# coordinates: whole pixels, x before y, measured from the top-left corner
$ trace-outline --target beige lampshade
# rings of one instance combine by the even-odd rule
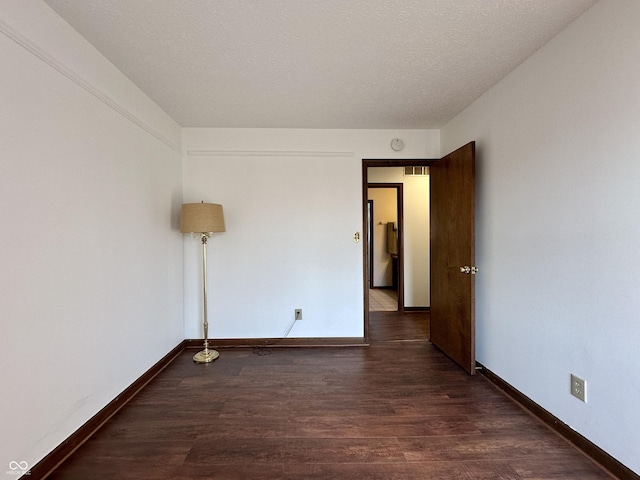
[[[202,203],[189,203],[182,206],[180,225],[180,231],[183,233],[197,233],[220,232],[225,232],[225,228],[222,205],[218,204]]]

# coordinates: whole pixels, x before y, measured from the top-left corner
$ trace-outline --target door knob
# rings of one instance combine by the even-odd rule
[[[473,267],[467,266],[461,266],[460,269],[460,273],[469,274],[475,275],[478,271],[478,268],[474,266]]]

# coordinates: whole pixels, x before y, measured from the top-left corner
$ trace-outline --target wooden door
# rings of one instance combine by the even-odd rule
[[[475,257],[474,245],[475,167],[475,142],[472,142],[430,165],[431,188],[431,280],[431,342],[471,374],[475,374]]]

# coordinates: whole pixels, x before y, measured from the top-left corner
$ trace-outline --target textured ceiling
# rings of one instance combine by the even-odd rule
[[[183,127],[376,128],[439,128],[452,118],[594,4],[594,0],[172,0],[44,0]]]

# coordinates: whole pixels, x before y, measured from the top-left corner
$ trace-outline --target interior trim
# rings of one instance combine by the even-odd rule
[[[640,480],[640,476],[636,474],[630,469],[573,429],[525,395],[488,369],[479,363],[476,363],[478,372],[482,374],[499,389],[539,419],[546,425],[580,450],[593,461],[606,470],[618,478],[631,480],[635,479]]]
[[[262,338],[240,339],[209,339],[209,347],[214,349],[217,348],[239,348],[272,347],[337,347],[360,346],[370,346],[364,337],[319,337],[317,338]],[[185,342],[185,348],[202,348],[204,339],[187,339]]]
[[[429,306],[425,307],[417,307],[411,306],[413,307],[406,307],[405,305],[404,309],[404,313],[421,313],[430,312],[430,308]]]
[[[45,478],[49,475],[59,466],[76,450],[84,443],[116,413],[123,407],[143,388],[178,356],[185,349],[185,342],[182,341],[114,399],[78,429],[39,462],[30,468],[31,478]]]
[[[187,156],[258,156],[301,157],[353,157],[354,152],[344,151],[305,151],[283,150],[187,150]]]
[[[9,25],[4,21],[0,19],[0,32],[60,73],[111,108],[125,118],[169,147],[173,150],[178,150],[178,145],[147,123],[134,114],[89,81],[81,76],[35,43]]]

